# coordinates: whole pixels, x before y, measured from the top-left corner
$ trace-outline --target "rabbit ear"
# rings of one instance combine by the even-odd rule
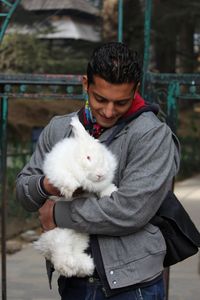
[[[77,116],[74,116],[71,120],[70,125],[71,123],[73,133],[76,138],[81,138],[81,139],[90,137],[90,136],[85,129],[79,120]]]

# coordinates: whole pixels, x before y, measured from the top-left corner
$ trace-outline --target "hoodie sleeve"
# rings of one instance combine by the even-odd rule
[[[16,181],[16,195],[17,199],[22,205],[25,209],[32,212],[38,210],[44,203],[47,197],[41,189],[40,184],[40,180],[42,179],[43,175],[42,167],[45,153],[49,151],[50,147],[49,138],[49,129],[52,125],[48,125],[43,131],[40,136],[34,153],[31,158],[29,162],[18,175]]]
[[[44,203],[47,198],[47,196],[41,188],[40,182],[44,176],[43,171],[43,163],[46,153],[50,151],[55,143],[62,139],[66,135],[70,134],[70,128],[69,124],[72,115],[67,115],[59,117],[54,117],[46,127],[45,127],[40,136],[35,150],[30,160],[23,169],[18,175],[16,181],[16,195],[17,201],[19,201],[26,210],[32,212],[37,211]]]

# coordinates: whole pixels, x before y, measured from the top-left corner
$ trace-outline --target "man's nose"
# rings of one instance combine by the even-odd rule
[[[105,116],[108,118],[113,117],[114,113],[114,104],[112,103],[108,103],[105,108],[104,111]]]

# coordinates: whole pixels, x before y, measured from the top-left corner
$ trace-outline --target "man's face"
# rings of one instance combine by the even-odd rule
[[[85,89],[88,93],[89,99],[89,103],[92,113],[96,120],[98,124],[104,127],[108,128],[113,126],[118,120],[121,117],[128,111],[132,104],[134,98],[134,94],[137,88],[134,83],[130,83],[114,84],[108,82],[98,76],[94,76],[94,82],[88,86],[87,78],[85,75],[83,78],[83,85]]]

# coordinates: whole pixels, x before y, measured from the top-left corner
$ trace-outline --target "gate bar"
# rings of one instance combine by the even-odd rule
[[[6,300],[7,298],[7,292],[6,271],[6,210],[7,212],[6,205],[6,193],[7,171],[7,130],[8,108],[8,99],[5,95],[1,99],[1,132],[0,130],[1,136],[0,135],[1,141],[1,150],[0,155],[1,153],[0,166],[0,173],[1,195],[1,254],[2,262],[1,260],[2,274],[2,300]]]
[[[123,40],[123,0],[118,0],[118,42],[122,42]]]
[[[145,0],[145,11],[144,30],[144,46],[143,65],[143,73],[142,80],[141,93],[144,98],[145,94],[145,91],[146,75],[148,71],[150,56],[149,58],[150,48],[150,41],[151,23],[152,5],[152,0]]]

